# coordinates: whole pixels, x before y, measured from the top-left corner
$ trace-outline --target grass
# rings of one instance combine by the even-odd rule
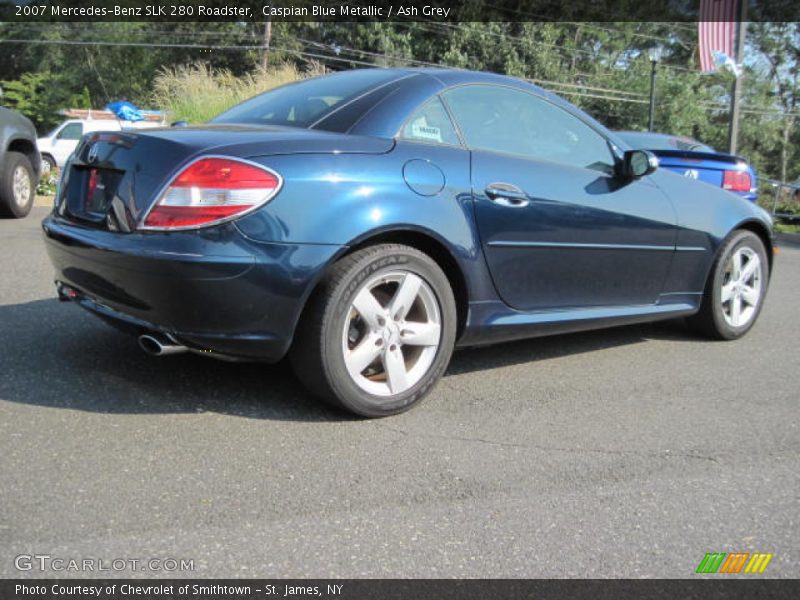
[[[167,111],[172,120],[184,120],[190,123],[202,123],[243,100],[284,84],[324,73],[324,67],[312,63],[306,71],[299,70],[294,65],[286,64],[276,66],[264,71],[260,69],[241,77],[237,77],[227,70],[214,70],[204,63],[194,64],[161,69],[155,79],[153,102],[159,109]]]
[[[778,220],[776,220],[774,224],[774,230],[779,233],[800,233],[800,224],[796,223],[797,222],[792,223]]]

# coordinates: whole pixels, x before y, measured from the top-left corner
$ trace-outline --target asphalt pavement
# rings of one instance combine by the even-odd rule
[[[193,561],[194,571],[172,572],[126,568],[94,576],[302,577],[691,577],[706,552],[770,552],[774,556],[763,576],[800,577],[800,322],[800,244],[791,241],[782,249],[760,321],[744,340],[714,343],[692,335],[679,323],[639,326],[533,340],[457,352],[447,375],[424,403],[406,415],[375,421],[355,420],[314,402],[283,365],[231,364],[192,355],[152,358],[142,353],[134,341],[71,304],[57,302],[38,224],[47,210],[38,207],[26,220],[0,220],[0,577],[87,576],[92,572],[16,570],[15,557],[35,555],[66,559],[169,559]]]

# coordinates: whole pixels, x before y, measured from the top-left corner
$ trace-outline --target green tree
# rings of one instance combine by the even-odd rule
[[[3,99],[4,104],[26,115],[33,120],[41,131],[48,130],[60,121],[59,110],[71,106],[79,106],[84,98],[80,95],[72,93],[61,84],[64,77],[52,73],[48,70],[43,72],[23,74],[20,79],[13,81],[3,81],[1,84],[4,90]]]
[[[761,75],[760,79],[766,86],[767,97],[771,99],[771,108],[780,110],[784,115],[776,121],[772,118],[772,125],[779,129],[779,134],[772,144],[773,149],[777,149],[777,174],[781,181],[785,182],[800,176],[798,145],[798,134],[796,126],[798,107],[800,100],[800,22],[784,22],[782,23],[754,23],[750,25],[750,43],[752,48],[758,55],[758,61],[752,75]]]

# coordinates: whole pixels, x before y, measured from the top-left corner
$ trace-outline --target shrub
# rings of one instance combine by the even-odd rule
[[[42,175],[37,185],[36,192],[36,196],[54,196],[56,192],[59,178],[59,171],[57,170]]]
[[[201,123],[206,121],[241,101],[275,87],[308,77],[324,73],[324,68],[313,62],[306,71],[299,71],[295,65],[285,64],[271,68],[266,71],[259,70],[241,77],[235,77],[229,70],[213,70],[204,62],[170,68],[161,68],[154,81],[153,103],[159,108],[168,112],[172,120],[185,120],[191,123]]]

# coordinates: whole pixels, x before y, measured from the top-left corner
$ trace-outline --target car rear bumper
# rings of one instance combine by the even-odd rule
[[[758,196],[756,192],[741,192],[739,193],[735,192],[743,198],[749,201],[754,203],[757,202]]]
[[[43,220],[44,237],[61,298],[71,300],[117,327],[133,333],[157,332],[168,335],[191,349],[233,357],[270,361],[280,360],[288,350],[303,306],[323,269],[342,247],[331,245],[256,243],[243,236],[233,224],[200,231],[125,234],[85,227],[52,215]]]

